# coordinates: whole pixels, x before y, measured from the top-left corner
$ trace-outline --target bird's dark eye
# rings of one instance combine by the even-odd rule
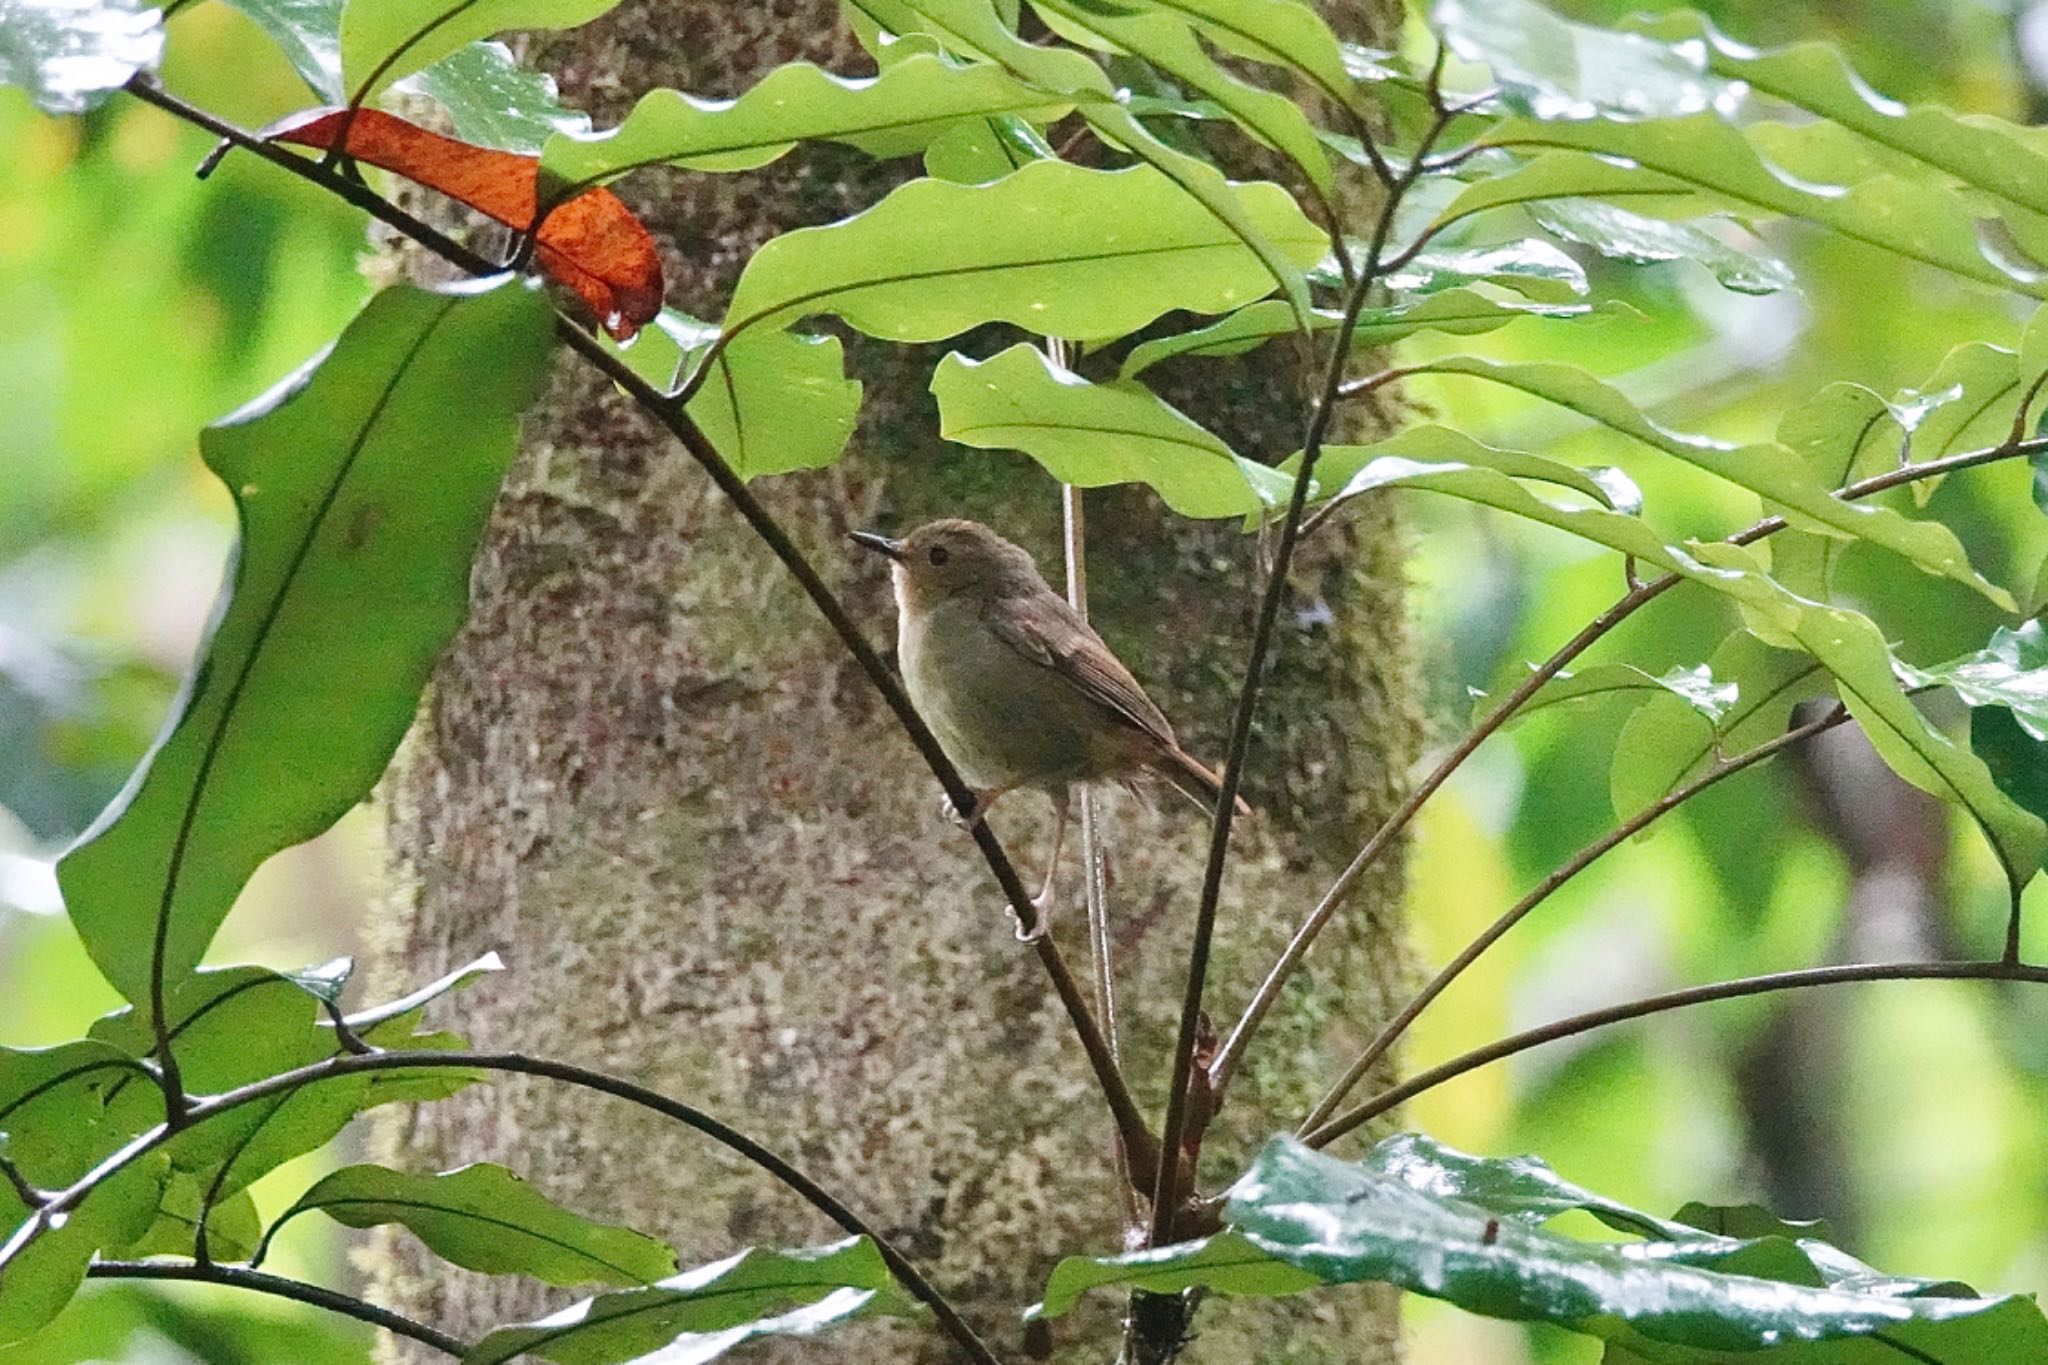
[[[940,545],[933,545],[928,552],[929,562],[934,566],[942,566],[948,562],[950,556],[946,548]]]

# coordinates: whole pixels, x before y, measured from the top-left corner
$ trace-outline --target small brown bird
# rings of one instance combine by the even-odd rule
[[[923,525],[900,540],[860,531],[852,539],[890,559],[899,616],[899,658],[909,696],[978,799],[965,821],[970,828],[1004,795],[1023,786],[1044,790],[1055,806],[1053,850],[1042,889],[1034,901],[1041,931],[1050,908],[1073,784],[1106,779],[1129,780],[1142,770],[1151,771],[1209,810],[1222,787],[1218,776],[1182,749],[1164,715],[1091,627],[1049,586],[1026,551],[973,520],[945,519]]]

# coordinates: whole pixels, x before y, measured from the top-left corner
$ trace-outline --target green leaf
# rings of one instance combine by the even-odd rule
[[[498,953],[493,950],[401,998],[345,1016],[345,1023],[352,1029],[362,1032],[409,1015],[415,1015],[427,1005],[447,994],[461,990],[483,978],[503,970],[504,965]]]
[[[1851,383],[1832,384],[1806,403],[1789,411],[1779,424],[1777,442],[1801,460],[1823,488],[1838,489],[1896,464],[1906,433],[1891,405],[1871,390]],[[1816,601],[1829,601],[1834,570],[1849,542],[1835,536],[1789,529],[1772,538],[1770,552],[1773,576],[1795,593]]]
[[[1719,1236],[1741,1239],[1752,1239],[1776,1236],[1796,1240],[1805,1239],[1828,1243],[1836,1240],[1830,1225],[1824,1220],[1784,1220],[1758,1204],[1730,1205],[1714,1205],[1693,1201],[1682,1206],[1674,1216],[1676,1222]]]
[[[497,1328],[481,1339],[464,1358],[464,1365],[498,1365],[528,1352],[565,1365],[604,1365],[646,1357],[694,1364],[714,1359],[744,1341],[770,1335],[802,1335],[852,1317],[913,1312],[871,1241],[858,1237],[823,1247],[791,1251],[749,1249],[720,1261],[688,1270],[648,1287],[603,1294],[580,1302],[538,1321]]]
[[[594,1222],[554,1204],[505,1167],[480,1163],[435,1175],[407,1174],[372,1165],[349,1166],[330,1174],[306,1191],[273,1223],[265,1243],[289,1220],[314,1209],[349,1227],[364,1228],[393,1223],[404,1225],[441,1258],[464,1268],[490,1274],[527,1274],[556,1286],[645,1284],[677,1273],[675,1254],[668,1247],[631,1229]]]
[[[166,993],[166,1017],[183,1084],[193,1094],[218,1094],[332,1057],[336,1051],[334,1033],[321,1025],[324,1014],[316,997],[296,980],[263,967],[245,966],[205,970],[183,980]],[[325,1145],[368,1103],[369,1077],[357,1075],[328,1080],[250,1104],[177,1135],[164,1147],[174,1168],[214,1183],[222,1195],[233,1194],[283,1163]],[[153,1048],[155,1035],[145,1012],[126,1007],[95,1022],[90,1036],[143,1057]]]
[[[229,0],[233,7],[255,22],[278,48],[323,103],[340,104],[346,99],[341,76],[340,31],[343,0]]]
[[[1716,679],[1707,665],[1675,668],[1660,676],[1626,664],[1600,664],[1574,672],[1561,672],[1544,685],[1511,717],[1515,723],[1554,706],[1580,701],[1625,696],[1639,698],[1674,698],[1715,727],[1727,715],[1739,697],[1737,685]],[[1481,697],[1481,707],[1486,710],[1489,699]]]
[[[1478,282],[1499,284],[1540,302],[1565,303],[1585,296],[1590,289],[1582,266],[1555,246],[1536,237],[1481,247],[1424,251],[1403,267],[1386,275],[1387,288],[1404,293],[1429,294]]]
[[[2048,158],[2026,139],[2026,131],[2004,120],[1980,115],[1963,115],[1935,106],[1907,106],[1876,93],[1848,66],[1832,44],[1812,43],[1764,51],[1731,42],[1698,13],[1680,11],[1656,16],[1639,16],[1629,22],[1640,34],[1702,56],[1713,75],[1740,82],[1754,93],[1784,102],[1869,139],[1873,143],[1952,176],[1982,192],[2037,212],[2048,212]]]
[[[990,63],[961,65],[935,54],[918,54],[893,63],[871,78],[839,77],[806,62],[780,65],[734,100],[706,100],[665,88],[644,94],[620,127],[591,137],[555,137],[543,152],[543,174],[572,189],[605,182],[639,167],[662,164],[703,171],[739,171],[769,164],[803,141],[837,141],[882,158],[914,154],[961,121],[1013,116],[1037,123],[1050,123],[1072,111],[1072,101],[1053,98]]]
[[[23,87],[37,106],[49,114],[74,114],[96,105],[138,71],[156,67],[165,39],[160,10],[141,10],[130,0],[0,0],[0,86]]]
[[[1293,482],[1286,475],[1237,456],[1226,443],[1134,381],[1094,385],[1057,366],[1034,347],[1021,343],[983,362],[950,353],[938,365],[931,387],[939,402],[941,433],[946,439],[981,448],[1016,449],[1031,455],[1059,481],[1089,488],[1132,481],[1147,484],[1175,511],[1190,517],[1238,516],[1266,510],[1286,500]]]
[[[562,106],[553,77],[522,66],[502,42],[475,41],[400,82],[399,90],[431,97],[446,111],[456,136],[472,144],[535,155],[556,135],[571,136],[589,131],[588,115]]]
[[[1989,254],[1971,212],[1954,196],[1928,193],[1927,186],[1894,176],[1876,176],[1845,189],[1801,184],[1771,168],[1741,132],[1709,113],[1635,123],[1604,120],[1550,123],[1511,119],[1485,136],[1485,144],[1530,152],[1563,151],[1566,157],[1539,156],[1524,169],[1469,185],[1437,218],[1439,228],[1485,208],[1546,198],[1700,192],[1743,212],[1783,216],[1813,222],[1847,238],[1997,288],[2048,298],[2048,279]]]
[[[1926,571],[1962,583],[2010,611],[2013,605],[2010,595],[1975,572],[1959,539],[1945,524],[1910,520],[1893,509],[1842,501],[1803,468],[1783,447],[1773,444],[1739,447],[1703,437],[1670,431],[1646,418],[1621,393],[1576,367],[1553,364],[1498,364],[1474,357],[1454,357],[1429,364],[1429,371],[1484,378],[1555,404],[1759,495],[1803,529],[1823,529],[1866,540],[1901,555]]]
[[[1706,667],[1711,675],[1735,686],[1735,702],[1716,720],[1673,698],[1654,698],[1631,714],[1616,738],[1610,777],[1611,798],[1618,818],[1628,820],[1678,787],[1702,776],[1713,763],[1775,737],[1787,729],[1795,705],[1830,693],[1828,675],[1818,661],[1799,651],[1774,648],[1747,631],[1737,631],[1719,644]]]
[[[837,338],[755,328],[738,334],[710,360],[711,370],[686,409],[741,478],[826,466],[835,461],[852,435],[862,396],[861,383],[844,377],[841,345]]]
[[[139,1239],[109,1251],[119,1259],[140,1259],[160,1255],[193,1258],[210,1179],[187,1171],[172,1170],[162,1186],[153,1223]],[[263,1233],[260,1217],[247,1189],[217,1201],[205,1216],[208,1256],[217,1261],[248,1261]]]
[[[988,118],[962,121],[933,139],[925,152],[924,162],[928,176],[964,184],[981,184],[998,179],[1036,160],[1053,158],[1054,152],[1035,128],[1024,120],[1013,118]]]
[[[1693,224],[1646,217],[1615,205],[1588,199],[1557,199],[1530,205],[1531,216],[1548,231],[1561,239],[1585,245],[1608,257],[1639,265],[1686,260],[1706,268],[1725,288],[1747,294],[1768,294],[1789,288],[1796,282],[1789,268],[1775,258],[1732,245],[1718,235]]]
[[[1958,1287],[1881,1276],[1824,1244],[1775,1236],[1745,1240],[1713,1236],[1632,1211],[1569,1185],[1530,1158],[1506,1162],[1459,1156],[1421,1138],[1392,1138],[1354,1164],[1333,1159],[1286,1137],[1273,1139],[1230,1192],[1224,1220],[1250,1248],[1326,1284],[1384,1282],[1494,1317],[1551,1323],[1615,1343],[1663,1365],[1710,1365],[1756,1351],[1800,1365],[1851,1365],[1896,1360],[1893,1342],[1949,1365],[1989,1365],[2048,1352],[2048,1322],[2028,1298],[1961,1298]],[[1641,1243],[1583,1242],[1542,1225],[1565,1208],[1582,1208],[1651,1236]],[[1197,1243],[1152,1254],[1162,1271],[1176,1252],[1191,1261],[1209,1250]],[[1253,1269],[1233,1263],[1226,1272],[1241,1283]]]
[[[1971,712],[1969,736],[1972,752],[1985,762],[1999,788],[2016,803],[2037,816],[2048,820],[2048,747],[2027,732],[2011,712],[1999,707],[1980,707]]]
[[[340,27],[340,55],[346,93],[356,102],[368,99],[392,83],[443,58],[475,40],[513,29],[553,29],[577,27],[607,12],[617,0],[347,0]]]
[[[1326,198],[1336,190],[1331,168],[1309,118],[1292,99],[1241,80],[1220,67],[1204,49],[1187,22],[1165,7],[1123,9],[1086,0],[1034,0],[1034,7],[1054,30],[1107,50],[1135,55],[1181,86],[1209,99],[1246,133],[1283,153],[1301,169],[1310,185]]]
[[[552,335],[545,298],[521,283],[505,287],[440,294],[407,287],[379,293],[328,354],[201,437],[202,456],[235,496],[242,541],[210,634],[166,730],[131,782],[57,866],[69,913],[96,964],[129,1000],[148,1000],[153,976],[175,979],[193,969],[252,871],[274,852],[321,832],[371,790],[410,723],[428,672],[466,614],[470,558],[516,442],[518,414],[539,390]]]
[[[868,334],[899,341],[934,341],[990,321],[1007,321],[1037,333],[1084,341],[1109,339],[1138,329],[1172,308],[1213,314],[1228,311],[1271,292],[1271,280],[1251,250],[1168,180],[1148,167],[1105,172],[1045,160],[985,186],[920,180],[901,186],[868,211],[839,223],[787,233],[768,242],[750,259],[736,287],[724,330],[730,336],[760,325],[785,326],[808,314],[834,313]],[[1322,235],[1278,185],[1254,183],[1230,187],[1245,213],[1300,263],[1318,259],[1326,246]]]
[[[123,1168],[98,1186],[58,1224],[24,1206],[10,1185],[0,1181],[0,1347],[29,1337],[61,1312],[83,1282],[89,1262],[100,1251],[129,1244],[145,1234],[154,1220],[168,1167],[161,1153],[153,1153]]]
[[[1569,22],[1534,0],[1437,0],[1432,17],[1456,55],[1490,68],[1510,109],[1541,119],[1668,118],[1729,106],[1731,93],[1725,83],[1706,74],[1700,43],[1676,43]]]
[[[1321,15],[1308,5],[1289,0],[1149,0],[1149,8],[1174,13],[1193,22],[1206,38],[1233,55],[1289,70],[1334,102],[1360,113],[1372,112],[1373,103],[1357,86],[1362,78],[1353,71],[1344,48]]]
[[[1337,497],[1351,496],[1380,485],[1378,475],[1361,475],[1385,456],[1404,457],[1419,450],[1428,458],[1449,460],[1494,471],[1513,478],[1547,483],[1582,493],[1604,508],[1633,517],[1641,511],[1642,499],[1639,489],[1622,471],[1609,467],[1582,468],[1529,453],[1486,446],[1470,439],[1444,440],[1439,427],[1406,432],[1369,445],[1325,447],[1314,472],[1321,489],[1334,489]],[[1288,473],[1298,467],[1298,456],[1280,466]]]
[[[2019,356],[2010,349],[1973,341],[1953,348],[1932,377],[1917,390],[1900,395],[1896,406],[1911,416],[1909,454],[1912,462],[1935,460],[1973,448],[1996,445],[2008,437],[2016,404],[2028,379],[2021,374]],[[1924,506],[1941,480],[1927,476],[1912,484],[1914,500]]]
[[[1986,648],[1925,670],[1901,664],[1901,672],[1911,684],[1946,686],[1972,707],[2000,706],[2008,709],[2020,726],[2033,740],[2048,742],[2048,626],[2036,618],[2015,629],[1997,628]]]
[[[1305,319],[1311,305],[1301,266],[1290,240],[1276,239],[1242,200],[1241,193],[1213,167],[1160,141],[1132,115],[1099,67],[1082,53],[1058,47],[1042,47],[1023,41],[987,0],[861,0],[860,7],[881,27],[898,34],[926,34],[955,54],[993,62],[1048,94],[1070,96],[1096,136],[1142,160],[1189,196],[1261,264],[1271,280]]]
[[[1193,1242],[1105,1257],[1072,1256],[1061,1259],[1049,1278],[1041,1301],[1030,1306],[1023,1315],[1027,1321],[1065,1316],[1089,1290],[1104,1289],[1172,1294],[1197,1286],[1227,1295],[1251,1297],[1279,1297],[1315,1288],[1323,1282],[1316,1276],[1280,1261],[1232,1229]]]
[[[1577,318],[1591,311],[1585,304],[1551,305],[1501,301],[1468,289],[1452,289],[1402,304],[1361,310],[1352,341],[1358,350],[1383,347],[1423,331],[1462,336],[1489,332],[1522,318]],[[1216,357],[1243,354],[1275,338],[1298,333],[1299,327],[1290,307],[1280,300],[1266,300],[1244,307],[1214,323],[1192,331],[1152,339],[1136,345],[1124,359],[1118,377],[1129,380],[1160,361],[1184,355]],[[1335,330],[1342,313],[1318,309],[1310,317],[1316,333]]]

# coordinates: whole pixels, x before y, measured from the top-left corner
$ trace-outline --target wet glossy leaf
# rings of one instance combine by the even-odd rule
[[[201,437],[202,456],[236,497],[242,544],[208,642],[164,734],[132,782],[57,868],[69,911],[97,965],[129,999],[148,1000],[157,933],[162,932],[162,973],[173,981],[193,968],[251,872],[274,852],[320,832],[369,792],[413,718],[417,697],[436,658],[466,614],[470,556],[515,444],[517,415],[538,390],[551,340],[550,314],[539,295],[519,285],[446,294],[399,287],[377,295],[327,355]]]
[[[1059,1317],[1070,1311],[1087,1292],[1100,1289],[1125,1292],[1138,1289],[1162,1295],[1196,1287],[1231,1296],[1276,1297],[1307,1291],[1324,1283],[1315,1275],[1279,1260],[1232,1229],[1193,1242],[1109,1257],[1068,1256],[1060,1261],[1048,1279],[1042,1300],[1025,1310],[1026,1320]]]
[[[1627,697],[1638,701],[1673,697],[1707,721],[1710,726],[1719,724],[1739,699],[1736,684],[1716,679],[1707,665],[1675,668],[1660,676],[1628,664],[1600,664],[1573,672],[1559,673],[1515,713],[1516,722],[1554,706],[1581,701]],[[1481,697],[1478,710],[1491,710],[1491,699]]]
[[[1608,203],[1586,199],[1556,199],[1530,204],[1531,216],[1554,236],[1590,247],[1605,256],[1635,264],[1690,261],[1708,270],[1726,289],[1749,294],[1768,294],[1789,288],[1796,282],[1789,268],[1773,257],[1733,245],[1718,234],[1695,224],[1648,217]]]
[[[1055,99],[987,62],[964,66],[937,55],[920,53],[888,65],[874,78],[841,77],[804,62],[781,65],[733,100],[709,100],[662,88],[643,95],[620,127],[591,137],[554,139],[543,152],[543,169],[553,185],[596,185],[643,166],[666,164],[699,171],[738,171],[766,165],[802,141],[838,141],[878,157],[900,157],[921,151],[942,132],[964,121],[1015,116],[1037,124],[1055,121],[1071,110],[1072,102]]]
[[[1411,262],[1386,276],[1387,287],[1400,292],[1427,294],[1480,282],[1502,285],[1539,302],[1566,303],[1585,296],[1590,289],[1582,266],[1551,243],[1535,238],[1486,246],[1423,251]]]
[[[1087,341],[1113,338],[1143,326],[1169,309],[1222,313],[1270,293],[1273,281],[1239,237],[1162,175],[1146,166],[1105,172],[1049,160],[1032,164],[992,184],[971,186],[924,179],[902,186],[869,210],[837,224],[787,233],[768,242],[750,259],[737,285],[725,325],[728,335],[761,326],[783,327],[806,315],[833,313],[870,335],[905,341],[937,341],[986,322],[1007,321],[1037,333]],[[1233,185],[1231,193],[1268,236],[1304,264],[1320,257],[1327,243],[1283,190],[1274,184]]]
[[[712,1360],[747,1340],[776,1335],[802,1335],[853,1317],[912,1312],[914,1306],[896,1287],[872,1242],[851,1239],[828,1246],[795,1251],[750,1249],[723,1260],[682,1272],[653,1286],[604,1294],[582,1301],[538,1321],[497,1328],[482,1338],[464,1359],[464,1365],[497,1365],[528,1353],[568,1365],[606,1365],[645,1357],[679,1365]]]
[[[1908,680],[1919,685],[1947,686],[1972,707],[1999,706],[2009,710],[2022,729],[2036,741],[2048,741],[2048,626],[2036,618],[2014,629],[1998,628],[1986,648],[1926,669],[1900,666]]]
[[[341,77],[340,28],[343,0],[229,0],[232,5],[256,23],[287,58],[299,75],[323,102],[339,104],[346,100]]]
[[[503,43],[475,41],[399,83],[400,93],[416,93],[434,100],[446,111],[456,137],[472,144],[519,153],[538,154],[552,136],[587,133],[591,122],[586,114],[562,106],[553,76],[522,66]]]
[[[2028,1298],[1969,1298],[1961,1287],[1882,1276],[1825,1244],[1774,1235],[1750,1239],[1715,1236],[1631,1210],[1561,1181],[1539,1161],[1468,1158],[1413,1134],[1390,1139],[1356,1162],[1342,1162],[1283,1137],[1270,1142],[1230,1192],[1224,1218],[1240,1249],[1262,1252],[1275,1264],[1328,1284],[1384,1282],[1491,1316],[1551,1323],[1622,1346],[1636,1359],[1671,1365],[1721,1365],[1756,1352],[1805,1365],[1873,1365],[1901,1358],[1897,1346],[1949,1365],[1990,1365],[2048,1351],[2048,1322]],[[1583,1242],[1543,1226],[1554,1215],[1576,1207],[1648,1239],[1638,1242]],[[1200,1283],[1197,1261],[1214,1254],[1211,1241],[1149,1253],[1149,1273]],[[1240,1256],[1219,1271],[1241,1285],[1256,1271]],[[1097,1263],[1107,1271],[1135,1271],[1125,1256]]]
[[[346,1024],[357,1031],[368,1030],[408,1015],[414,1015],[445,995],[464,989],[475,982],[505,969],[498,952],[492,951],[403,997],[344,1016]]]
[[[1292,481],[1278,472],[1237,456],[1225,442],[1134,381],[1094,385],[1057,366],[1034,347],[1020,344],[982,362],[953,353],[942,359],[931,385],[940,407],[941,433],[946,439],[981,448],[1014,449],[1028,453],[1060,481],[1088,488],[1133,481],[1150,485],[1175,512],[1194,517],[1240,516],[1271,508],[1287,497]]]
[[[349,0],[342,17],[340,50],[345,90],[357,102],[473,42],[510,29],[573,28],[604,14],[617,0]]]
[[[627,1228],[598,1223],[556,1205],[503,1166],[481,1163],[434,1175],[408,1174],[373,1165],[349,1166],[328,1175],[302,1194],[272,1225],[265,1242],[285,1224],[308,1211],[318,1211],[349,1227],[364,1228],[393,1223],[404,1225],[440,1257],[465,1268],[491,1274],[526,1274],[557,1286],[645,1284],[676,1273],[675,1253],[661,1243]]]
[[[1621,393],[1576,367],[1551,364],[1503,365],[1468,356],[1430,363],[1430,371],[1485,378],[1555,404],[1759,495],[1805,529],[1822,529],[1872,542],[1903,556],[1927,571],[1972,587],[1998,605],[2011,609],[2010,595],[1975,572],[1959,539],[1945,524],[1910,520],[1892,509],[1841,501],[1778,445],[1757,445],[1742,447],[1704,437],[1671,431],[1646,418]]]
[[[357,160],[392,171],[449,196],[522,234],[533,225],[537,208],[538,158],[476,146],[437,134],[384,112],[367,108],[351,114],[344,110],[316,111],[265,130],[271,140],[325,149],[346,133],[347,149]],[[628,338],[661,309],[663,284],[659,252],[649,231],[615,194],[599,187],[549,209],[536,237],[536,257],[545,272],[574,291],[615,339]]]
[[[1796,704],[1829,694],[1830,678],[1818,661],[1801,652],[1770,647],[1748,631],[1737,631],[1718,645],[1707,667],[1712,676],[1735,686],[1736,698],[1717,723],[1675,699],[1654,697],[1632,714],[1616,737],[1610,776],[1611,799],[1619,819],[1629,819],[1682,784],[1698,779],[1719,758],[1740,753],[1785,731]]]
[[[76,114],[98,103],[137,72],[155,68],[165,40],[160,11],[117,0],[0,0],[0,86],[23,87],[38,107],[51,114]]]
[[[1897,398],[1896,406],[1913,417],[1908,454],[1912,463],[1933,460],[1974,448],[1994,446],[2007,439],[2021,393],[2031,377],[2021,375],[2019,355],[2007,348],[1973,341],[1953,348],[1927,382]],[[1924,505],[1942,480],[1929,477],[1916,480],[1911,487],[1915,501]]]
[[[1570,22],[1536,0],[1438,0],[1431,13],[1457,55],[1490,68],[1510,108],[1540,119],[1669,118],[1729,105],[1732,96],[1725,82],[1708,75],[1698,42],[1682,44]]]
[[[1354,346],[1362,349],[1386,346],[1422,331],[1463,336],[1491,331],[1523,318],[1576,318],[1592,311],[1584,304],[1554,305],[1501,301],[1469,289],[1451,289],[1403,304],[1362,310],[1353,333]],[[1184,355],[1219,357],[1243,354],[1277,337],[1296,334],[1300,328],[1291,308],[1280,300],[1266,300],[1245,307],[1206,327],[1143,342],[1133,348],[1122,363],[1119,378],[1130,379],[1162,360]],[[1333,331],[1341,320],[1341,313],[1318,309],[1311,316],[1317,333]]]
[[[1777,442],[1801,460],[1821,486],[1835,490],[1897,463],[1906,434],[1891,405],[1874,392],[1859,385],[1840,383],[1829,386],[1803,405],[1788,412],[1778,426]],[[1836,536],[1789,529],[1772,538],[1770,548],[1773,576],[1793,591],[1818,602],[1829,600],[1834,569],[1851,542]]]

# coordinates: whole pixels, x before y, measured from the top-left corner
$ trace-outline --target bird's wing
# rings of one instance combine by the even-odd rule
[[[1092,701],[1173,749],[1178,745],[1169,722],[1126,667],[1063,599],[1048,591],[1028,598],[1000,600],[985,617],[993,634],[1030,661],[1057,672]]]

